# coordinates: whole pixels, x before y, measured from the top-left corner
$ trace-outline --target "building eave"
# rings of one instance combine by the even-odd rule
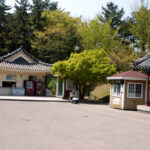
[[[142,80],[146,81],[147,79],[146,78],[142,78],[128,77],[107,77],[107,80]]]

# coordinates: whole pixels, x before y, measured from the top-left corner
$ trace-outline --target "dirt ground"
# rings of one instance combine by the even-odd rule
[[[150,114],[146,114],[133,111],[124,111],[110,108],[106,105],[102,105],[76,104],[57,102],[27,102],[23,101],[19,102],[11,101],[0,101],[0,150],[135,150],[140,149],[149,150],[150,128]]]

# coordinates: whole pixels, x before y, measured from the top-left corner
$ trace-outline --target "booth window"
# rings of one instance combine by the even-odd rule
[[[66,84],[67,90],[71,90],[76,88],[75,87],[72,81],[68,80],[66,80]]]
[[[16,87],[16,82],[12,82],[4,81],[2,83],[2,87]]]
[[[142,98],[142,84],[140,83],[129,83],[128,86],[128,90],[127,97],[130,98]]]
[[[114,84],[113,89],[113,95],[116,96],[120,96],[121,90],[121,84]]]

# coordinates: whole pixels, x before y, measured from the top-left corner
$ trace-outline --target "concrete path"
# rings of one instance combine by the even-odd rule
[[[142,105],[137,105],[137,110],[143,112],[150,113],[150,106]]]
[[[61,98],[53,97],[47,97],[33,96],[34,97],[28,96],[0,96],[0,100],[4,100],[15,101],[31,101],[46,102],[68,102],[70,101]]]
[[[97,105],[79,104],[63,103],[35,102],[9,101],[0,101],[0,150],[149,150],[150,148],[149,142],[150,136],[150,115],[143,113],[139,113],[135,111],[124,111],[115,109],[111,109],[105,105]]]

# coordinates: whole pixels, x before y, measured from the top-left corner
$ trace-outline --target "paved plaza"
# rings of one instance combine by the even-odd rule
[[[150,114],[141,113],[134,111],[124,111],[110,108],[106,105],[73,104],[69,103],[57,102],[46,102],[12,101],[0,101],[0,150],[139,150],[149,150],[150,128]]]

